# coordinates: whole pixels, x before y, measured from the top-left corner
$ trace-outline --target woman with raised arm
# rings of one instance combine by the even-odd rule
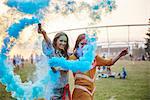
[[[60,32],[56,34],[54,38],[52,44],[50,39],[47,35],[46,32],[42,29],[40,24],[39,23],[38,33],[42,34],[44,38],[44,40],[42,42],[42,46],[43,52],[48,58],[55,57],[63,57],[67,59],[68,59],[68,52],[67,52],[69,47],[68,40],[69,42],[68,37],[64,32]],[[60,77],[58,81],[53,88],[53,93],[51,97],[50,96],[50,100],[71,100],[71,96],[69,88],[68,79],[68,70],[63,69],[59,67],[51,67],[54,73],[58,71],[59,71],[61,76]]]
[[[74,88],[72,96],[72,100],[93,100],[93,97],[95,89],[94,82],[95,80],[96,66],[110,66],[114,64],[120,57],[124,56],[128,53],[127,49],[122,50],[116,57],[115,57],[109,60],[104,60],[106,59],[99,57],[101,56],[96,55],[95,59],[93,63],[93,65],[94,67],[90,70],[84,73],[79,72],[75,73],[74,74],[75,83],[73,84],[75,84],[75,88]],[[86,44],[87,43],[85,34],[80,34],[77,39],[76,42],[74,49],[74,54],[68,59],[73,59],[75,60],[82,56],[84,52],[82,52],[82,49]]]

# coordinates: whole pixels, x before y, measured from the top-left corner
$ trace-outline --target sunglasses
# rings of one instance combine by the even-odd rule
[[[81,43],[81,45],[86,45],[88,43]]]

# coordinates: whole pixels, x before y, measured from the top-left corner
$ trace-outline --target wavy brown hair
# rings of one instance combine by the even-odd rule
[[[56,34],[53,40],[53,46],[56,50],[57,48],[57,39],[61,36],[66,36],[67,40],[67,43],[64,49],[65,50],[61,50],[61,53],[64,54],[64,57],[68,57],[68,53],[69,43],[68,44],[69,40],[69,39],[66,33],[62,32],[60,32]]]

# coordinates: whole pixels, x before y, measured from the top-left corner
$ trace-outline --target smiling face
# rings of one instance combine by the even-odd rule
[[[65,50],[65,48],[67,44],[67,37],[64,35],[63,35],[59,37],[56,42],[56,47],[61,50]]]
[[[55,50],[60,50],[61,52],[64,56],[64,57],[68,57],[68,52],[69,44],[69,40],[67,34],[63,32],[60,32],[56,34],[53,40],[53,46]]]

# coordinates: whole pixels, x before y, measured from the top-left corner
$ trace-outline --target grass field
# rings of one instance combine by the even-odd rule
[[[96,88],[95,99],[93,100],[150,100],[150,62],[145,62],[139,61],[141,62],[136,62],[122,61],[118,61],[120,62],[116,63],[112,69],[113,71],[118,72],[121,70],[122,66],[125,66],[127,71],[128,76],[127,79],[123,80],[124,79],[119,79],[107,78],[96,81],[96,85],[97,89]]]
[[[102,78],[98,80],[96,80],[96,91],[94,96],[94,100],[150,100],[150,62],[139,61],[135,62],[129,61],[119,61],[113,66],[112,67],[112,71],[115,72],[119,72],[122,70],[122,66],[125,66],[128,74],[127,79],[108,78]],[[25,67],[19,70],[14,70],[18,73],[17,74],[21,75],[22,80],[25,81],[28,79],[32,78],[32,73],[35,69],[32,64],[27,63]],[[0,100],[13,100],[10,95],[10,93],[8,93],[5,91],[5,87],[0,84]],[[71,88],[73,88],[73,83],[71,80]],[[28,77],[29,76],[31,77]],[[71,77],[72,79],[72,76]]]

